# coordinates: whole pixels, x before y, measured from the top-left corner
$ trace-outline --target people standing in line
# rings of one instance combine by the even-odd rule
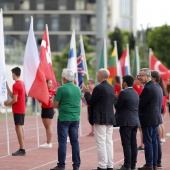
[[[92,93],[93,94],[90,94],[90,90],[89,88],[84,86],[83,90],[84,90],[85,94],[84,96],[88,104],[93,107],[93,113],[94,131],[94,135],[97,147],[98,165],[98,166],[97,170],[113,170],[113,138],[112,140],[113,132],[113,125],[115,125],[115,117],[113,108],[116,99],[113,86],[108,83],[107,79],[109,78],[110,72],[106,69],[101,69],[97,72],[96,77],[97,75],[97,80],[99,83],[94,89]]]
[[[15,79],[15,83],[13,84],[12,91],[10,89],[7,82],[7,89],[9,96],[13,99],[9,102],[10,101],[5,101],[4,104],[6,106],[11,106],[12,104],[12,110],[14,119],[15,127],[16,132],[19,145],[19,150],[11,154],[14,156],[22,156],[26,155],[26,152],[24,148],[24,128],[23,130],[25,115],[25,103],[26,105],[25,98],[25,93],[26,95],[24,83],[20,80],[21,70],[19,67],[16,67],[11,70],[12,72],[12,77],[14,81]]]
[[[158,149],[157,137],[158,135],[158,127],[161,122],[160,119],[160,103],[159,92],[155,85],[151,80],[151,71],[147,68],[141,68],[138,77],[142,84],[144,84],[144,88],[140,96],[139,105],[139,117],[143,135],[143,141],[145,148],[145,158],[146,162],[144,166],[137,169],[142,170],[148,170],[157,169]]]
[[[87,82],[87,87],[89,88],[90,92],[91,95],[95,86],[94,85],[94,82],[95,84],[94,80],[89,79]],[[90,117],[92,113],[91,114],[92,110],[92,106],[91,108],[90,105],[87,104],[88,120],[89,118],[90,120]],[[94,136],[94,126],[92,122],[91,125],[91,132],[87,135],[90,136]]]
[[[69,69],[63,69],[62,76],[61,74],[62,79],[62,83],[63,85],[59,87],[56,94],[54,99],[53,106],[54,108],[58,108],[59,112],[57,125],[58,141],[58,161],[57,166],[51,169],[52,170],[65,170],[66,151],[67,145],[67,137],[69,134],[70,141],[72,148],[72,152],[73,170],[79,170],[80,164],[81,163],[80,156],[80,151],[78,137],[78,133],[80,117],[80,111],[81,93],[80,88],[73,83],[74,79],[74,73]]]
[[[121,86],[120,77],[119,76],[115,76],[113,82],[114,90],[117,97],[119,95],[121,90]]]
[[[53,84],[52,81],[53,80],[47,79],[46,81],[49,93],[49,100],[48,104],[42,103],[42,108],[41,115],[44,126],[46,130],[46,135],[47,139],[46,143],[45,143],[39,146],[42,148],[52,148],[52,142],[51,144],[52,134],[52,120],[54,115],[54,111],[52,103],[53,103],[53,96],[55,95],[56,91],[52,89]]]
[[[158,156],[157,163],[157,167],[162,167],[162,148],[160,139],[159,130],[161,124],[163,123],[161,114],[163,106],[162,108],[163,94],[163,92],[159,84],[160,80],[160,76],[158,72],[153,70],[152,72],[151,70],[151,75],[153,83],[155,84],[157,89],[159,92],[159,116],[161,121],[158,128],[157,142],[158,144]]]
[[[120,127],[119,131],[120,133],[121,139],[124,155],[124,164],[117,170],[134,170],[136,169],[137,155],[137,130],[140,125],[138,112],[139,98],[138,93],[134,90],[132,86],[133,86],[134,79],[131,75],[127,75],[122,78],[123,79],[122,84],[122,89],[123,89],[120,93],[117,101],[115,105],[116,111],[115,115],[116,119],[116,126]]]
[[[142,94],[143,87],[141,83],[138,79],[138,76],[136,76],[134,80],[133,86],[134,90],[136,90],[139,96],[140,96],[141,92]],[[140,143],[138,149],[138,151],[144,151],[143,136],[141,127],[137,128],[139,129],[140,135]]]

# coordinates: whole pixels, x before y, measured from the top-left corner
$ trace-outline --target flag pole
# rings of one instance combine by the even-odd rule
[[[38,115],[37,110],[38,102],[36,98],[35,100],[35,106],[36,120],[36,124],[37,128],[36,126],[37,130],[37,145],[39,148],[39,128]]]
[[[107,49],[106,42],[106,38],[104,38],[104,68],[107,69]]]
[[[49,48],[48,51],[50,54],[50,59],[51,57],[51,48],[50,44],[49,37],[48,24],[46,24],[46,28],[47,34],[48,44]]]
[[[151,67],[151,56],[153,53],[152,48],[149,48],[149,70]]]
[[[6,118],[6,124],[7,138],[7,151],[8,155],[10,155],[10,151],[9,140],[9,131],[8,120],[8,116],[7,107],[5,105]]]
[[[89,80],[89,76],[88,71],[86,58],[85,53],[84,47],[83,38],[81,34],[80,36],[80,42],[83,55],[83,63],[85,68],[87,80]]]

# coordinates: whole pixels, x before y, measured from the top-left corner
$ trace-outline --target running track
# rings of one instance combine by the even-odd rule
[[[52,138],[53,148],[51,149],[46,149],[38,148],[37,141],[36,116],[26,116],[24,129],[25,131],[25,148],[28,155],[20,157],[17,156],[15,157],[7,154],[7,143],[6,126],[5,122],[0,122],[0,170],[48,170],[56,165],[57,161],[57,149],[58,143],[57,145],[56,122],[56,116],[54,117],[53,122],[53,140]],[[90,125],[88,124],[87,117],[86,108],[83,108],[81,114],[81,130],[82,128],[81,134],[82,134],[79,138],[81,153],[81,165],[80,170],[90,170],[93,168],[97,167],[96,145],[93,137],[87,137],[87,135],[90,131]],[[121,142],[118,129],[114,129],[113,135],[114,145],[114,169],[118,168],[123,162],[123,154],[122,149]],[[170,170],[170,138],[166,136],[166,141],[163,145],[163,157],[162,162],[163,166],[162,170]],[[13,120],[8,120],[9,128],[10,153],[14,152],[14,151],[18,150],[18,144],[16,136],[14,127]],[[39,130],[39,134],[40,144],[45,143],[45,131],[40,116],[38,116]],[[72,162],[70,142],[67,145],[67,151],[66,170],[72,170]],[[164,118],[164,122],[166,133],[170,131],[170,118],[168,114]],[[144,160],[144,152],[138,152],[138,160],[137,165],[138,167],[143,165],[145,161]],[[138,144],[140,139],[138,134]]]

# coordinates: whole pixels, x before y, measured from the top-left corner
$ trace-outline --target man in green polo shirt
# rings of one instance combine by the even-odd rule
[[[65,170],[66,151],[67,141],[67,136],[69,135],[71,146],[72,144],[72,154],[73,166],[73,170],[79,170],[80,164],[80,153],[78,137],[78,132],[80,116],[80,109],[81,93],[80,88],[73,83],[74,79],[74,73],[69,69],[64,69],[62,73],[62,86],[58,88],[53,104],[53,108],[58,108],[59,111],[57,128],[58,136],[58,144],[59,142],[58,149],[58,161],[57,166],[51,169],[52,170]]]

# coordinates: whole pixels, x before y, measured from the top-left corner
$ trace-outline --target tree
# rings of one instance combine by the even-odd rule
[[[113,50],[114,46],[114,41],[118,41],[117,42],[118,56],[121,56],[123,52],[123,37],[121,31],[117,26],[114,31],[115,32],[111,32],[109,35],[109,37],[112,48],[111,50]]]
[[[158,59],[162,61],[165,66],[169,66],[170,64],[170,49],[169,51],[170,45],[170,26],[169,26],[165,24],[165,25],[151,29],[150,28],[147,32],[147,39],[148,45],[153,51],[155,55]]]
[[[57,54],[53,56],[53,66],[57,81],[60,82],[61,82],[61,75],[63,68],[66,68],[67,67],[68,57],[70,49],[69,50],[70,46],[70,43],[68,43],[68,44],[61,54]],[[95,62],[94,49],[93,47],[89,45],[89,38],[84,36],[83,38],[84,46],[85,51],[86,55],[87,64],[89,75],[91,78],[94,78],[95,66]],[[76,45],[77,47],[76,49],[78,49],[78,43],[79,43],[78,40]]]

